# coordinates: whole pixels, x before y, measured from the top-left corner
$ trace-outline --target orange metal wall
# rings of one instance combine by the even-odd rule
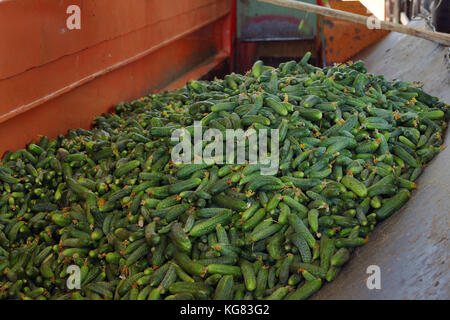
[[[323,59],[324,64],[330,64],[336,62],[345,62],[361,51],[382,38],[387,35],[390,31],[371,29],[364,25],[350,22],[328,17],[323,17],[319,23],[323,26],[323,37],[322,39]],[[358,1],[351,1],[329,0],[328,3],[334,9],[346,11],[368,16],[372,16],[367,11],[366,7]]]
[[[169,1],[143,0],[8,0],[0,2],[0,152],[21,148],[41,133],[53,137],[70,129],[79,127],[88,128],[96,115],[100,114],[119,102],[139,97],[153,91],[168,87],[173,83],[182,84],[188,77],[199,77],[209,68],[231,56],[234,20],[233,9],[233,0],[173,0]],[[74,4],[81,7],[81,30],[70,30],[66,29],[67,7]]]

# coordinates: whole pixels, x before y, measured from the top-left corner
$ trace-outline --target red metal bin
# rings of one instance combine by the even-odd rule
[[[51,138],[72,128],[89,128],[95,116],[107,111],[110,107],[120,102],[140,97],[154,91],[183,85],[190,78],[198,78],[218,64],[231,57],[234,22],[234,0],[176,0],[168,1],[146,0],[98,0],[94,1],[70,0],[8,0],[0,2],[0,153],[21,148],[40,135],[47,135]],[[77,5],[80,9],[81,29],[69,30],[66,22],[74,12],[66,13],[69,5]]]

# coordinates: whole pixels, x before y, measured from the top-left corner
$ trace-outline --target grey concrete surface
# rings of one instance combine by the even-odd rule
[[[450,148],[447,148],[435,157],[427,166],[417,182],[419,188],[412,193],[412,197],[402,209],[387,220],[379,224],[369,238],[369,242],[364,246],[356,250],[351,260],[343,269],[334,282],[325,285],[312,299],[393,299],[397,300],[412,299],[450,299],[450,262],[449,258],[450,200]],[[443,101],[450,103],[450,68],[446,56],[449,50],[431,42],[396,33],[392,33],[384,39],[355,58],[365,60],[370,73],[385,75],[390,80],[395,78],[410,81],[416,80],[422,82],[426,91],[438,97]],[[366,273],[368,265],[378,265],[381,271],[381,289],[368,290],[365,279],[370,275]],[[450,140],[447,133],[444,144],[449,146]],[[414,26],[426,25],[421,22],[413,21]]]

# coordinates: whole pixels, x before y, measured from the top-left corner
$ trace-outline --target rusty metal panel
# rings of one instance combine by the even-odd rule
[[[53,61],[63,56],[72,54],[110,40],[115,39],[147,27],[159,28],[164,34],[169,26],[167,22],[177,21],[181,28],[187,28],[186,23],[201,23],[207,17],[202,13],[222,10],[230,5],[230,1],[206,0],[171,0],[169,5],[166,1],[150,0],[134,0],[130,1],[122,0],[65,0],[59,1],[49,0],[16,1],[0,1],[0,79],[4,78]],[[65,12],[69,5],[78,5],[81,9],[81,30],[67,30],[66,19],[70,16]]]
[[[288,8],[281,7],[259,2],[255,0],[238,0],[237,5],[237,37],[242,41],[267,41],[290,40],[296,40],[313,39],[317,33],[317,15],[301,11],[294,11]],[[298,27],[303,19],[306,23],[300,31]],[[316,4],[316,0],[302,0],[304,2]]]
[[[345,21],[328,17],[323,17],[321,24],[323,28],[322,46],[323,54],[322,60],[325,65],[337,62],[345,62],[365,48],[376,42],[388,34],[390,31],[371,29],[364,25]],[[368,16],[372,16],[359,1],[349,1],[329,0],[328,3],[334,9],[346,11]]]
[[[16,149],[35,138],[38,133],[53,136],[76,127],[89,127],[94,116],[106,111],[114,104],[141,96],[157,89],[161,89],[182,78],[184,74],[199,75],[205,70],[204,61],[219,62],[231,56],[234,21],[232,15],[233,0],[175,0],[170,2],[149,0],[107,0],[71,1],[38,0],[34,1],[0,1],[0,101],[0,153],[8,149]],[[81,30],[66,30],[66,6],[70,4],[80,4],[82,21]],[[192,72],[199,66],[200,72]]]

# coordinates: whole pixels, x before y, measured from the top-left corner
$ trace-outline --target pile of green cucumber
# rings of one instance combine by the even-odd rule
[[[4,154],[0,163],[0,299],[119,299],[123,300],[224,299],[306,299],[328,282],[335,279],[356,248],[365,244],[376,224],[392,215],[407,202],[425,165],[440,151],[447,122],[450,117],[449,106],[413,84],[367,73],[363,62],[359,61],[319,68],[308,63],[311,54],[307,53],[299,62],[291,61],[274,68],[257,61],[247,75],[229,74],[222,80],[189,82],[179,90],[150,95],[134,101],[117,105],[112,113],[97,117],[92,130],[76,129],[51,140],[44,136],[24,149]],[[174,164],[171,160],[173,130],[181,128],[193,130],[194,121],[201,121],[204,129],[279,129],[280,165],[276,175],[262,175],[259,164]],[[68,267],[79,266],[80,288],[68,286]]]

